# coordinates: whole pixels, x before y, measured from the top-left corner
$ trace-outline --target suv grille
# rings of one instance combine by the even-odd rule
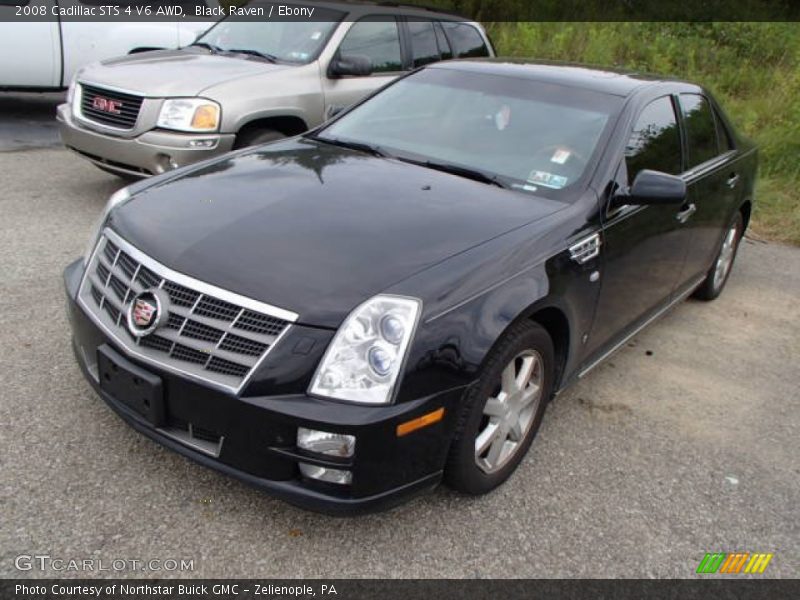
[[[295,314],[216,288],[174,272],[147,257],[111,231],[106,230],[100,240],[89,265],[80,289],[79,298],[84,308],[118,343],[135,355],[159,366],[214,383],[237,392],[243,387],[251,373],[296,318]],[[159,286],[170,298],[167,320],[155,332],[136,338],[127,328],[127,311],[135,296],[143,291]]]
[[[103,124],[127,130],[133,129],[136,123],[143,100],[141,97],[105,89],[81,83],[81,112],[85,118]]]

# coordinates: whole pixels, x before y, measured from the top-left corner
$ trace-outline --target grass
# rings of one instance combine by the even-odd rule
[[[800,23],[555,23],[487,23],[487,28],[500,55],[570,61],[622,67],[684,78],[703,84],[713,92],[741,132],[756,141],[760,148],[760,166],[752,228],[759,237],[800,246],[800,74]]]

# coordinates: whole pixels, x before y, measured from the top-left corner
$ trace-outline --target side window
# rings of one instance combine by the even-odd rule
[[[681,141],[676,116],[671,98],[667,96],[657,99],[646,106],[636,121],[625,152],[629,186],[641,170],[648,169],[675,175],[681,173]]]
[[[445,36],[441,22],[435,22],[434,24],[437,43],[439,52],[443,61],[445,60],[453,58],[453,54],[446,36]]]
[[[735,149],[735,146],[732,135],[721,118],[717,110],[714,111],[714,112],[718,137],[718,146],[721,154]]]
[[[454,53],[456,58],[475,57],[485,57],[490,55],[489,51],[481,35],[475,27],[466,23],[445,21],[442,24],[447,35],[452,45]]]
[[[407,24],[411,39],[413,62],[413,67],[419,67],[439,60],[440,56],[433,24],[431,21],[413,21],[409,20]]]
[[[719,154],[717,143],[717,135],[713,113],[708,102],[702,95],[694,94],[680,94],[680,102],[688,137],[688,169],[714,158]]]
[[[402,71],[402,62],[399,33],[396,21],[387,21],[382,17],[372,18],[368,17],[353,24],[340,45],[339,50],[340,55],[361,55],[369,58],[372,62],[374,73]]]

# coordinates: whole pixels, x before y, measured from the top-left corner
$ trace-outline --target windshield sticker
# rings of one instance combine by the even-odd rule
[[[535,186],[530,184],[525,184],[513,183],[510,186],[511,188],[516,189],[523,190],[527,192],[535,192],[539,189]]]
[[[553,189],[560,189],[566,186],[568,181],[567,177],[562,176],[543,171],[533,170],[528,177],[528,183],[541,185]]]
[[[319,40],[322,36],[322,32],[320,31],[316,31],[311,35],[311,39],[314,40]]]
[[[562,165],[566,163],[569,158],[571,154],[568,150],[560,148],[555,151],[555,152],[551,158],[551,162]]]

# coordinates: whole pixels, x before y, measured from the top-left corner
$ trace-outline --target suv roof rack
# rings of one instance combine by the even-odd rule
[[[417,4],[410,2],[399,2],[388,0],[373,3],[378,6],[387,7],[410,8],[453,16],[456,16],[464,19],[468,18],[457,12],[432,6],[421,4]]]

